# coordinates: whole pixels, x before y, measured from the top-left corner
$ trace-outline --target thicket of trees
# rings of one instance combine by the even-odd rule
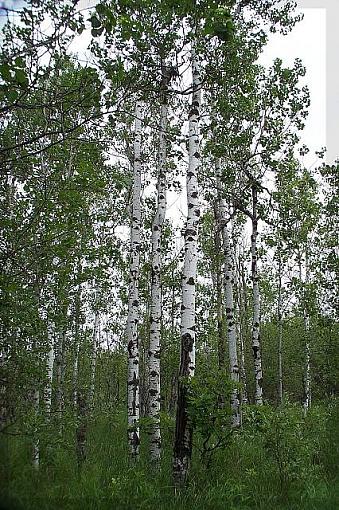
[[[0,9],[6,15],[0,56],[1,166],[1,338],[0,342],[1,448],[1,501],[13,508],[93,508],[337,508],[338,415],[337,214],[338,163],[309,168],[302,162],[309,149],[299,142],[310,102],[301,60],[288,69],[278,58],[268,70],[257,63],[270,32],[288,33],[300,19],[291,0],[210,0],[103,0],[91,8],[80,9],[77,1],[28,0],[21,9]],[[86,53],[77,47],[87,41]],[[178,208],[186,193],[185,207]]]

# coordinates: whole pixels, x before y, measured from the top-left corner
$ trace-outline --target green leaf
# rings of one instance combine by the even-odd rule
[[[14,62],[17,67],[24,68],[25,66],[25,62],[23,58],[21,57],[17,57]]]
[[[103,16],[108,15],[108,13],[109,9],[105,5],[101,4],[97,4],[95,8],[98,14]]]
[[[4,63],[5,64],[0,65],[0,72],[1,76],[4,80],[5,81],[11,81],[11,79],[12,79],[10,66],[8,64]]]
[[[100,27],[101,26],[101,22],[100,21],[96,16],[92,16],[90,19],[91,23],[93,29],[96,29]]]
[[[9,91],[7,96],[10,102],[15,102],[18,97],[18,95],[19,95],[17,90],[11,90]]]
[[[15,72],[15,80],[19,85],[26,86],[28,85],[28,78],[24,70],[20,69],[16,69]]]

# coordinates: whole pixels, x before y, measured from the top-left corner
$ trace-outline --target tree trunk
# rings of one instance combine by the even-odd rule
[[[241,403],[246,404],[248,400],[247,395],[247,384],[245,360],[245,341],[247,337],[247,325],[246,321],[247,311],[247,297],[245,275],[245,270],[239,250],[238,259],[237,275],[238,289],[238,304],[239,326],[239,332],[238,337],[240,357],[240,380],[242,384],[241,397]]]
[[[75,411],[77,409],[78,399],[78,380],[79,364],[80,342],[80,326],[81,304],[81,285],[79,283],[75,299],[75,316],[74,339],[74,356],[73,363],[72,386],[72,395],[73,407]],[[82,270],[80,265],[80,270],[78,270],[78,274]]]
[[[221,194],[220,169],[220,164],[218,161],[216,170],[217,184],[219,199],[219,223],[222,234],[224,257],[224,282],[225,294],[226,314],[227,334],[229,354],[230,377],[237,385],[239,382],[239,368],[237,350],[237,344],[236,327],[234,313],[234,300],[233,295],[234,277],[233,258],[229,232],[227,226],[227,208],[226,203]],[[232,392],[231,397],[232,419],[232,427],[240,427],[240,402],[238,389],[236,387]]]
[[[215,281],[216,305],[218,340],[218,364],[220,369],[225,366],[225,351],[226,347],[224,325],[224,318],[223,295],[222,288],[223,284],[222,273],[222,267],[220,255],[221,251],[220,226],[219,217],[219,207],[217,201],[214,204],[214,211],[215,227],[214,238],[215,260],[215,271],[213,280]]]
[[[50,323],[47,327],[47,332],[49,344],[49,351],[47,357],[47,379],[45,393],[45,408],[46,414],[49,418],[51,411],[52,393],[53,376],[54,358],[54,336],[51,330],[52,329]]]
[[[311,374],[310,355],[309,332],[310,328],[309,317],[307,312],[304,317],[304,322],[306,342],[305,343],[305,363],[304,386],[304,401],[303,405],[305,414],[311,406]]]
[[[253,311],[252,334],[252,349],[254,361],[255,389],[255,402],[258,406],[263,404],[263,396],[262,381],[263,377],[262,372],[260,333],[260,301],[259,280],[257,266],[257,247],[258,225],[257,205],[258,201],[256,184],[252,184],[252,227],[251,244],[252,266],[252,279],[253,301]]]
[[[282,344],[283,340],[282,337],[283,333],[282,324],[282,273],[281,250],[281,246],[279,242],[277,249],[278,249],[278,308],[277,312],[278,324],[278,400],[281,406],[283,403],[283,372],[282,349]]]
[[[58,339],[56,347],[56,351],[54,360],[54,364],[56,391],[56,414],[58,422],[59,429],[59,433],[62,434],[62,417],[64,406],[64,372],[65,368],[64,363],[64,354],[66,335],[66,330],[64,329],[63,331],[58,333]]]
[[[40,463],[40,443],[38,433],[38,428],[36,423],[34,429],[33,437],[32,454],[32,459],[33,467],[38,470]],[[39,418],[40,398],[40,393],[39,389],[35,389],[32,394],[35,417],[35,421],[38,422]]]
[[[167,98],[167,92],[170,79],[170,69],[164,66],[162,70],[161,103],[159,141],[158,172],[157,195],[157,208],[152,227],[152,263],[151,290],[150,331],[150,339],[148,355],[149,395],[149,416],[152,421],[150,443],[150,455],[151,459],[155,465],[159,464],[161,453],[160,407],[161,398],[160,393],[161,388],[160,381],[160,358],[161,336],[161,320],[162,304],[161,283],[162,261],[161,247],[162,239],[162,230],[166,212],[166,134],[168,113]]]
[[[83,463],[86,459],[86,451],[87,429],[87,415],[88,415],[86,402],[85,395],[80,389],[77,394],[77,417],[76,440],[76,452],[77,456],[78,468],[81,469]]]
[[[303,381],[304,390],[303,405],[305,415],[311,406],[311,377],[310,354],[309,334],[310,326],[310,319],[308,311],[308,307],[306,297],[306,291],[305,286],[307,286],[309,282],[308,269],[308,263],[307,248],[306,246],[305,259],[305,280],[303,280],[302,271],[301,255],[299,253],[299,276],[301,284],[303,284],[303,295],[301,299],[301,305],[303,316],[304,329],[305,341],[305,361]]]
[[[100,322],[100,318],[98,310],[96,308],[95,312],[94,323],[92,338],[92,347],[90,363],[90,382],[88,398],[88,408],[90,413],[92,413],[94,409],[95,382],[96,365],[97,355],[97,350],[99,335]]]
[[[140,237],[141,219],[141,128],[142,106],[140,102],[137,102],[135,112],[134,154],[133,169],[133,193],[131,213],[130,259],[129,292],[128,307],[127,330],[128,360],[128,439],[131,456],[135,459],[138,457],[140,440],[138,423],[140,414],[139,379],[139,342],[138,333],[139,311],[139,295],[138,291],[139,283]]]
[[[181,329],[181,354],[178,385],[178,391],[175,434],[173,469],[174,484],[181,487],[186,482],[192,450],[192,428],[188,418],[187,389],[184,378],[190,378],[194,375],[195,363],[196,314],[195,309],[196,287],[198,252],[198,228],[200,213],[198,185],[198,173],[200,162],[199,146],[200,142],[200,128],[199,124],[201,99],[201,90],[200,69],[193,48],[192,51],[192,87],[193,91],[192,102],[189,114],[189,162],[186,180],[188,211],[184,237],[185,243],[185,251],[182,284]]]

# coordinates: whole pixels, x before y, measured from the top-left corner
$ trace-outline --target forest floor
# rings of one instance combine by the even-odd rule
[[[255,410],[247,413],[247,421],[242,431],[232,436],[226,445],[214,451],[213,456],[201,458],[201,439],[196,433],[194,452],[188,486],[175,494],[171,481],[171,466],[173,427],[173,420],[167,417],[163,430],[163,455],[161,469],[152,469],[148,461],[147,442],[143,443],[139,462],[133,466],[129,463],[126,448],[125,418],[122,411],[110,417],[102,414],[96,418],[88,432],[87,457],[82,467],[78,470],[74,444],[74,423],[64,427],[63,435],[46,447],[47,434],[41,440],[41,461],[39,471],[33,468],[30,461],[31,451],[29,438],[20,436],[1,435],[1,474],[0,508],[11,510],[115,509],[194,510],[245,510],[249,509],[276,510],[337,510],[339,506],[338,452],[339,448],[339,405],[313,406],[305,420],[295,405],[278,412],[268,406],[258,414]]]

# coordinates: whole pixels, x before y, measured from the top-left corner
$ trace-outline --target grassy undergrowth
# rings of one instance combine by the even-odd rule
[[[1,486],[0,499],[3,508],[23,510],[49,509],[101,509],[207,510],[222,509],[272,509],[336,510],[339,506],[339,486],[337,474],[337,466],[339,439],[338,430],[339,417],[338,406],[315,406],[305,420],[298,407],[288,406],[278,411],[268,406],[259,411],[249,407],[245,413],[243,430],[231,437],[227,445],[215,451],[208,462],[202,462],[199,451],[199,435],[195,435],[195,445],[189,482],[187,488],[176,494],[171,484],[171,467],[173,420],[167,418],[163,436],[164,450],[161,469],[154,471],[148,463],[146,441],[142,446],[140,462],[133,466],[129,464],[126,449],[125,417],[122,411],[111,417],[105,416],[97,417],[88,432],[87,458],[81,470],[77,469],[72,426],[64,430],[63,440],[49,447],[42,446],[42,458],[39,472],[33,469],[30,462],[30,442],[28,437],[5,435],[1,439]]]

